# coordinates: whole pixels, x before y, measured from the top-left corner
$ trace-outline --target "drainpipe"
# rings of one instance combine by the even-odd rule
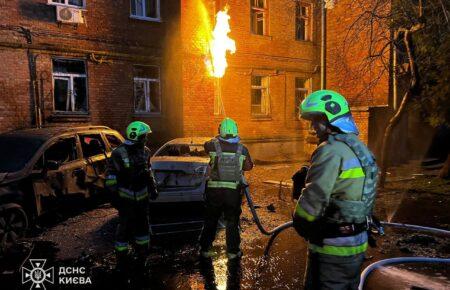
[[[321,88],[322,90],[326,89],[326,5],[325,0],[322,0],[321,3]]]
[[[38,56],[34,54],[31,50],[28,49],[27,52],[29,64],[30,82],[30,94],[32,101],[33,105],[34,117],[34,125],[38,128],[42,128],[42,120],[41,101],[39,89],[39,83],[37,79],[36,60]]]

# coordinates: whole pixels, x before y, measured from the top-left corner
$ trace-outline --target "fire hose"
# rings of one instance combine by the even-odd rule
[[[359,287],[358,290],[363,290],[365,282],[371,273],[373,271],[386,265],[423,262],[430,263],[450,263],[450,259],[443,258],[421,257],[398,257],[396,258],[392,258],[381,260],[371,264],[365,268],[361,275]],[[290,221],[280,225],[271,230],[265,229],[260,220],[257,213],[252,199],[249,190],[247,183],[243,183],[245,184],[244,192],[255,223],[262,234],[271,237],[265,250],[265,255],[267,256],[273,242],[279,233],[293,226],[293,222]],[[436,228],[400,223],[396,223],[381,221],[381,225],[418,231],[429,232],[436,234],[448,236],[450,237],[450,231]]]
[[[450,259],[442,258],[420,257],[398,257],[396,258],[392,258],[381,260],[371,264],[367,267],[364,270],[361,274],[358,290],[363,290],[365,282],[368,277],[371,273],[373,271],[384,266],[389,265],[397,264],[410,263],[450,263]]]
[[[288,228],[293,226],[293,221],[287,222],[271,230],[269,230],[265,229],[260,220],[257,213],[252,199],[249,190],[248,186],[245,186],[244,192],[251,212],[255,223],[262,234],[269,236],[275,236],[279,234],[282,231]]]

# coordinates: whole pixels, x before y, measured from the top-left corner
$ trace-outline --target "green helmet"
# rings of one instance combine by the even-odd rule
[[[233,119],[229,118],[225,118],[221,123],[219,127],[219,132],[220,136],[224,138],[229,137],[236,137],[238,134],[238,128],[236,123]]]
[[[131,141],[139,141],[142,137],[140,136],[144,136],[147,134],[152,132],[150,126],[143,122],[139,121],[134,121],[129,124],[126,130],[126,138]]]
[[[304,99],[300,106],[300,115],[302,118],[307,120],[319,115],[325,116],[330,124],[339,129],[344,133],[348,133],[359,134],[358,128],[352,116],[346,99],[341,94],[328,90],[320,90],[311,94]]]
[[[314,116],[321,115],[319,114],[325,115],[330,123],[342,116],[349,113],[350,111],[348,104],[346,100],[343,96],[336,92],[329,90],[320,90],[314,92],[308,96],[304,99],[300,106],[300,116],[305,119],[310,119]]]

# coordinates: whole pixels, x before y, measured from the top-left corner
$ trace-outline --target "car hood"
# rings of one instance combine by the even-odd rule
[[[211,158],[207,157],[194,157],[190,156],[186,157],[178,156],[157,156],[151,158],[151,163],[167,163],[165,162],[176,163],[178,162],[183,163],[201,163],[208,164]]]

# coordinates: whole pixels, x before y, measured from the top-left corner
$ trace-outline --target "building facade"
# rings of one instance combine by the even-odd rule
[[[3,67],[0,71],[0,132],[34,126],[97,124],[109,126],[122,132],[130,121],[139,119],[150,123],[154,133],[153,142],[158,145],[172,138],[184,136],[215,136],[219,122],[226,116],[238,121],[241,137],[257,158],[270,160],[310,151],[305,142],[308,136],[308,124],[298,119],[298,105],[307,94],[320,88],[320,6],[318,1],[266,0],[125,0],[112,2],[104,0],[34,0],[30,1],[0,1],[0,57]],[[208,45],[215,22],[214,18],[217,12],[226,8],[229,12],[231,29],[229,36],[236,42],[236,53],[228,55],[228,67],[222,79],[210,77],[204,61],[209,55]],[[362,108],[355,116],[367,140],[368,106],[387,103],[387,91],[380,90],[376,100],[350,97],[351,102]],[[329,69],[330,88],[339,90],[338,72]],[[339,26],[334,19],[328,26],[329,42],[338,41],[330,30],[339,30]],[[351,96],[351,87],[344,87],[343,93]],[[335,9],[334,13],[346,13]],[[333,51],[329,51],[330,57],[334,57]]]
[[[220,1],[193,1],[182,1],[183,82],[184,126],[183,132],[185,136],[200,134],[209,136],[216,134],[218,125],[224,117],[230,117],[237,121],[242,139],[258,159],[272,160],[279,157],[285,158],[293,154],[301,154],[304,150],[305,123],[298,118],[298,105],[305,96],[313,90],[319,89],[320,71],[318,67],[320,60],[320,11],[313,1],[301,1],[282,0],[276,1],[262,0],[242,1],[238,0]],[[216,79],[209,76],[204,63],[208,50],[204,48],[204,30],[211,30],[214,25],[214,14],[228,7],[230,28],[229,37],[236,41],[236,53],[227,55],[228,67],[222,79]],[[205,19],[204,14],[210,19],[209,23]]]
[[[0,59],[4,68],[0,71],[0,132],[34,126],[93,124],[104,124],[122,132],[127,123],[136,119],[143,119],[153,125],[156,135],[165,131],[178,136],[181,131],[177,129],[179,114],[172,115],[163,96],[169,96],[175,102],[179,93],[171,84],[175,81],[171,75],[181,75],[181,66],[175,64],[164,48],[177,39],[168,36],[177,34],[180,9],[179,1],[115,1],[111,6],[111,1],[67,0],[34,0],[30,1],[0,1]],[[172,68],[178,68],[179,72],[173,73]]]

